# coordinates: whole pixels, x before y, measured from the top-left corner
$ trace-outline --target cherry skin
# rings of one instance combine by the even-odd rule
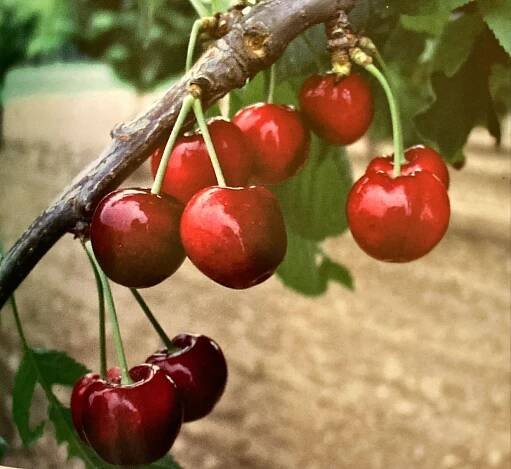
[[[70,405],[73,424],[76,431],[82,440],[86,442],[86,438],[83,429],[83,416],[84,410],[87,404],[88,389],[90,385],[100,379],[100,375],[97,373],[88,373],[79,379],[74,385],[71,397]]]
[[[449,173],[447,167],[442,158],[436,151],[429,147],[421,145],[417,145],[405,150],[405,157],[408,162],[401,165],[401,175],[409,175],[417,171],[425,171],[433,174],[439,178],[444,184],[447,189],[449,188]],[[366,172],[384,172],[391,176],[393,171],[393,156],[377,157],[372,160],[368,166]]]
[[[366,253],[379,260],[390,262],[408,262],[424,256],[442,239],[448,227],[450,215],[449,199],[444,184],[433,174],[426,172],[418,172],[393,178],[386,173],[371,172],[364,175],[356,182],[348,196],[347,205],[347,216],[350,229],[355,240]]]
[[[184,412],[184,422],[190,422],[201,418],[209,414],[222,395],[227,381],[227,365],[223,354],[217,343],[205,335],[181,334],[172,339],[172,344],[179,350],[175,351],[162,350],[151,355],[145,362],[159,366],[172,378],[178,388],[183,402]]]
[[[234,116],[233,121],[242,131],[250,145],[254,160],[254,179],[260,184],[273,184],[281,182],[295,175],[304,164],[309,154],[310,134],[299,112],[292,106],[264,103],[260,103],[243,108]]]
[[[90,234],[93,249],[99,263],[106,274],[111,280],[127,287],[142,288],[156,285],[174,273],[184,261],[185,255],[179,236],[179,224],[182,211],[182,205],[170,197],[151,194],[147,189],[122,189],[106,195],[96,208],[92,220]]]
[[[134,465],[149,464],[163,457],[171,448],[179,432],[182,422],[183,408],[176,385],[164,371],[153,365],[143,364],[130,369],[130,375],[135,383],[127,385],[98,380],[88,386],[86,396],[87,401],[83,413],[83,431],[90,446],[108,463],[116,465]]]
[[[179,137],[172,151],[163,182],[162,191],[185,204],[195,193],[204,188],[216,184],[216,178],[203,137],[199,132]],[[238,127],[231,122],[220,118],[209,120],[208,127],[227,184],[234,186],[243,186],[248,182],[252,169],[252,156],[243,134]],[[155,178],[164,148],[158,148],[151,157],[151,169]]]
[[[186,206],[181,221],[181,237],[187,254],[196,267],[213,280],[222,285],[236,289],[245,289],[261,283],[272,275],[285,256],[287,245],[287,239],[284,221],[277,198],[264,186],[254,186],[243,188],[231,188],[214,186],[203,190],[195,195]]]
[[[307,122],[317,135],[330,143],[344,145],[351,144],[363,136],[370,126],[373,116],[373,99],[371,90],[367,82],[359,74],[352,74],[344,78],[339,79],[334,73],[325,75],[314,75],[308,78],[302,86],[299,97],[301,110]]]

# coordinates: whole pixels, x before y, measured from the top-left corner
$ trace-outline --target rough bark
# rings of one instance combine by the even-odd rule
[[[350,9],[356,0],[267,0],[253,7],[236,23],[226,35],[215,42],[201,57],[190,71],[143,114],[130,122],[119,125],[112,132],[112,142],[92,165],[79,175],[54,203],[49,206],[28,228],[7,254],[0,268],[0,307],[47,251],[67,232],[84,233],[95,205],[104,195],[116,187],[148,157],[151,152],[172,128],[189,84],[196,83],[201,86],[203,104],[207,108],[231,90],[242,86],[259,71],[268,67],[282,54],[289,43],[298,35],[312,25],[324,22],[333,16],[339,8]],[[193,123],[191,115],[186,125]]]

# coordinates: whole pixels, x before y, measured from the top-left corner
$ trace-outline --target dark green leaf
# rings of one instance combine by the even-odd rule
[[[275,189],[281,203],[287,223],[297,234],[306,239],[320,241],[328,237],[342,233],[347,227],[344,209],[348,192],[353,182],[350,165],[343,148],[329,145],[313,135],[311,146],[310,157],[307,164],[297,175]]]
[[[8,445],[4,438],[0,436],[0,461],[2,460],[6,453],[8,449]]]
[[[508,0],[479,0],[478,3],[480,9],[483,15],[484,20],[499,42],[509,55],[511,55],[511,2]]]
[[[352,277],[348,269],[342,265],[338,264],[327,257],[324,257],[322,262],[319,268],[321,276],[325,277],[326,279],[334,281],[352,290],[354,289],[354,282]]]
[[[15,376],[13,390],[13,398],[12,405],[13,419],[24,445],[28,446],[41,437],[43,432],[44,422],[39,423],[34,429],[30,429],[30,410],[35,389],[36,384],[38,380],[37,372],[33,358],[32,352],[29,348],[25,353],[22,359]]]
[[[73,386],[78,379],[89,371],[85,366],[77,362],[63,352],[58,351],[35,348],[33,354],[35,360],[40,374],[49,385],[58,384],[69,386]]]

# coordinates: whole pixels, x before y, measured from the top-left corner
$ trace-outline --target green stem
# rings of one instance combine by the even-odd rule
[[[156,195],[160,194],[168,163],[173,148],[186,118],[193,104],[194,99],[191,95],[187,95],[182,102],[182,106],[168,140],[163,153],[155,179],[151,189],[151,193]]]
[[[276,81],[276,64],[273,64],[270,69],[270,74],[268,91],[267,102],[271,104],[274,102],[275,87]]]
[[[101,268],[90,246],[90,241],[87,245],[88,250],[99,274],[107,305],[111,322],[114,341],[117,356],[121,371],[121,384],[132,384],[133,382],[130,377],[125,353],[122,341],[122,338],[113,298],[108,280]]]
[[[189,0],[191,4],[196,11],[199,16],[202,17],[208,16],[208,11],[206,7],[204,6],[200,0]]]
[[[147,318],[150,322],[153,327],[168,350],[170,351],[179,350],[174,345],[152,312],[140,293],[134,288],[130,288],[130,290],[136,300]]]
[[[193,107],[199,128],[203,136],[210,159],[214,170],[218,185],[222,187],[226,187],[226,183],[218,158],[217,154],[215,149],[206,123],[202,106],[200,99],[195,99]]]
[[[363,66],[367,71],[377,79],[384,90],[388,101],[391,115],[393,132],[394,152],[394,162],[393,173],[394,177],[400,176],[401,170],[401,164],[406,161],[404,155],[403,135],[400,116],[397,101],[387,80],[383,74],[372,64],[367,64]]]
[[[193,64],[193,58],[196,44],[198,36],[201,30],[203,23],[203,19],[198,19],[194,21],[191,31],[189,39],[186,60],[186,64],[185,71],[188,72]]]
[[[100,369],[101,377],[105,378],[107,375],[106,339],[105,322],[105,297],[100,275],[96,267],[93,257],[92,249],[82,241],[82,246],[86,253],[92,268],[96,282],[98,296],[99,314],[99,334],[100,356]]]

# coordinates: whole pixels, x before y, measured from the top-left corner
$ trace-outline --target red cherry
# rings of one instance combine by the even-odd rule
[[[170,157],[162,187],[163,192],[176,198],[184,204],[197,192],[202,189],[216,184],[216,178],[203,137],[199,132],[183,136],[178,139]],[[227,184],[234,186],[245,186],[252,171],[252,157],[242,133],[238,127],[229,121],[217,118],[209,121],[208,128]],[[151,157],[151,169],[154,178],[157,172],[164,148],[158,148]]]
[[[179,234],[179,222],[182,211],[182,205],[170,197],[151,194],[147,189],[122,189],[106,195],[96,208],[92,220],[90,234],[93,249],[99,263],[109,278],[118,283],[128,287],[141,288],[156,285],[174,273],[184,261],[185,256]]]
[[[442,158],[436,151],[429,147],[418,145],[410,148],[405,151],[405,158],[409,162],[401,165],[401,175],[410,175],[417,171],[425,171],[433,174],[439,178],[444,184],[447,189],[449,188],[449,175],[447,167]],[[384,172],[391,176],[393,171],[393,156],[377,157],[372,160],[367,168],[366,173],[373,172]]]
[[[174,352],[163,350],[157,352],[149,357],[146,362],[159,366],[171,377],[178,387],[183,402],[185,422],[197,420],[209,414],[222,395],[227,381],[227,365],[222,352],[217,343],[203,335],[181,334],[173,338],[172,343],[181,350]]]
[[[285,225],[278,201],[269,190],[261,186],[253,186],[245,188],[229,188],[216,186],[204,189],[193,197],[185,208],[181,221],[181,236],[186,253],[199,270],[215,281],[227,287],[238,289],[244,289],[261,283],[272,275],[285,256],[287,241]]]
[[[364,175],[354,185],[347,199],[347,214],[349,226],[355,240],[366,253],[377,259],[390,262],[408,262],[427,254],[443,237],[447,229],[450,216],[449,200],[445,186],[436,176],[426,172],[419,172],[394,178],[385,173],[372,172]]]
[[[117,384],[98,379],[88,387],[86,407],[83,412],[83,431],[91,447],[108,463],[118,465],[136,465],[152,463],[165,455],[174,443],[181,427],[183,412],[182,404],[175,384],[165,372],[157,367],[149,364],[143,364],[130,369],[130,375],[135,382],[129,385]]]
[[[310,135],[299,112],[293,106],[260,103],[243,108],[234,116],[233,121],[242,131],[250,144],[254,160],[254,177],[259,183],[266,184],[279,183],[295,175],[304,164],[309,154]]]
[[[373,114],[373,101],[371,89],[366,81],[359,74],[352,74],[344,78],[339,79],[334,73],[325,75],[314,75],[308,78],[302,86],[300,93],[300,106],[307,122],[317,135],[333,144],[347,145],[354,142],[364,135],[372,122]]]
[[[100,375],[97,373],[88,373],[79,379],[74,385],[71,397],[70,405],[73,424],[77,433],[83,441],[86,441],[85,435],[83,431],[83,413],[87,403],[88,389],[90,385],[100,379]]]

